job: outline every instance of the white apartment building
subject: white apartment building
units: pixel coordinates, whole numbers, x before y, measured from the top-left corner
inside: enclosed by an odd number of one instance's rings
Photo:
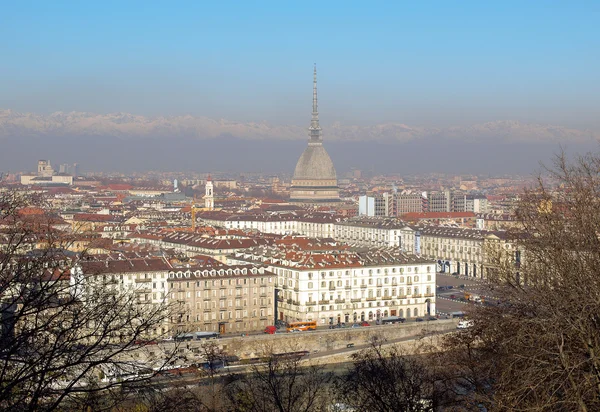
[[[518,260],[518,252],[511,243],[507,241],[506,232],[448,227],[425,226],[416,228],[418,248],[416,252],[422,257],[435,260],[438,272],[456,273],[462,275],[473,277],[485,278],[489,269],[493,266],[492,256],[501,251],[512,259]]]
[[[338,220],[335,216],[325,213],[310,213],[293,211],[293,212],[276,213],[268,214],[249,214],[239,215],[223,213],[203,213],[199,216],[206,224],[227,229],[254,230],[264,233],[280,234],[283,235],[296,233],[310,237],[329,238],[333,237],[333,226]]]
[[[380,219],[356,218],[345,221],[336,223],[334,227],[333,239],[353,245],[371,247],[399,247],[404,253],[415,254],[415,232],[411,227],[396,219]]]
[[[288,322],[295,321],[317,321],[319,325],[374,320],[389,316],[412,317],[435,315],[435,287],[436,275],[435,262],[402,253],[399,248],[351,250],[340,252],[292,252],[287,248],[267,247],[237,253],[230,258],[231,263],[259,262],[268,266],[269,270],[276,274],[277,318]]]

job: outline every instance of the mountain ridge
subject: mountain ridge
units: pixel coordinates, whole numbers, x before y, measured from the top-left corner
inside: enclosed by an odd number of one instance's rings
[[[204,140],[228,135],[247,140],[296,140],[307,138],[307,127],[292,125],[276,125],[265,121],[243,122],[188,115],[166,116],[146,116],[123,112],[103,114],[73,111],[69,112],[56,112],[49,114],[23,113],[8,109],[0,109],[0,138],[7,138],[25,136],[55,136],[59,135],[84,137],[105,136],[146,138],[175,137],[183,137]],[[537,142],[552,143],[571,142],[580,143],[600,140],[600,132],[570,128],[561,126],[522,122],[514,120],[498,120],[461,127],[456,126],[441,128],[419,127],[396,122],[385,123],[368,126],[349,125],[338,122],[323,126],[325,141],[360,141],[405,142],[424,139],[431,140],[439,139],[472,142],[498,140],[509,142]]]

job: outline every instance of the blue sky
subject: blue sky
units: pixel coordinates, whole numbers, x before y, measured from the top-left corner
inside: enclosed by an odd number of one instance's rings
[[[393,122],[424,126],[448,126],[509,119],[600,130],[600,1],[463,1],[358,2],[347,1],[257,2],[47,1],[20,1],[0,2],[0,108],[45,113],[57,111],[126,112],[147,115],[189,114],[243,121],[267,121],[277,124],[305,124],[310,120],[312,65],[316,61],[319,72],[320,111],[324,124],[335,122],[364,125]]]

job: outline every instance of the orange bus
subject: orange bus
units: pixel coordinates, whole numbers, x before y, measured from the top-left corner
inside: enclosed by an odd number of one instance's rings
[[[317,322],[315,321],[304,321],[302,322],[292,322],[288,324],[287,329],[288,332],[299,331],[301,331],[316,330],[317,326]]]

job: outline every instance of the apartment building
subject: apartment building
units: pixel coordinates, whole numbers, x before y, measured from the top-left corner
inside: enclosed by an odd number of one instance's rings
[[[163,327],[154,331],[156,335],[163,335],[168,332],[185,331],[212,331],[224,333],[259,330],[272,323],[274,318],[274,295],[275,275],[267,270],[264,265],[229,266],[208,258],[202,262],[191,260],[192,264],[177,261],[171,262],[164,258],[118,259],[108,258],[80,262],[73,270],[72,283],[83,290],[74,293],[84,293],[86,284],[92,287],[100,285],[117,290],[134,293],[139,304],[164,305],[171,305],[172,317]],[[87,280],[81,283],[82,278]]]
[[[455,273],[472,277],[485,278],[489,270],[494,267],[496,257],[501,253],[513,260],[519,259],[519,253],[507,239],[505,232],[497,232],[474,229],[457,228],[453,227],[424,226],[415,228],[417,239],[417,248],[416,253],[424,258],[435,260],[439,272]]]
[[[222,333],[236,333],[261,330],[274,323],[275,275],[262,265],[220,265],[222,266],[186,267],[174,268],[168,272],[169,292],[169,301],[178,303],[178,314],[172,321],[178,331],[212,331]]]
[[[427,199],[420,193],[401,193],[401,194],[395,194],[396,212],[393,216],[400,216],[407,213],[419,213],[427,210]]]
[[[231,262],[239,263],[258,262],[268,266],[269,270],[276,274],[277,318],[286,321],[316,321],[321,325],[380,319],[387,316],[416,317],[435,314],[435,262],[404,253],[398,248],[372,249],[356,249],[326,252],[305,251],[278,246],[262,247],[236,254],[230,258]]]

